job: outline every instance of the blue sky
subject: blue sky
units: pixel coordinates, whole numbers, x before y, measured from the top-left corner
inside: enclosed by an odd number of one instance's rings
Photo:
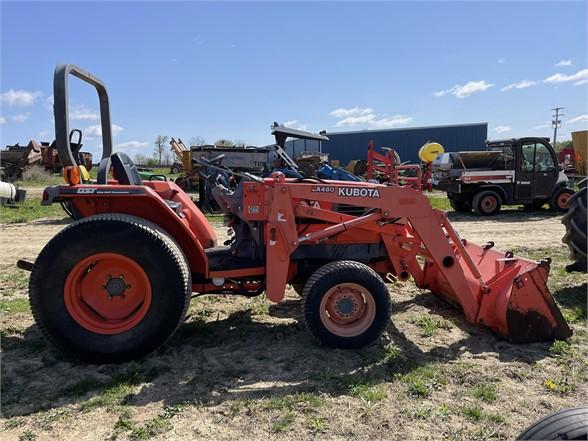
[[[101,3],[1,2],[0,144],[53,139],[51,100],[53,70],[57,63],[72,62],[102,78],[109,87],[116,145],[132,153],[152,153],[154,136],[161,134],[189,139],[196,135],[210,142],[220,138],[239,139],[253,145],[270,143],[269,125],[275,120],[311,130],[339,131],[482,122],[489,122],[489,138],[529,135],[552,136],[549,122],[553,106],[565,106],[561,140],[572,131],[588,128],[587,2],[528,2],[296,3],[102,2]],[[96,96],[91,90],[71,80],[71,125],[85,130],[87,149],[95,151],[100,148]]]

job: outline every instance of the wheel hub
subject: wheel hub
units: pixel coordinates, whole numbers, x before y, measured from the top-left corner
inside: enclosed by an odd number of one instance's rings
[[[64,288],[64,298],[67,309],[73,319],[80,325],[89,331],[101,334],[114,334],[124,332],[136,326],[146,315],[151,305],[152,298],[151,283],[142,267],[133,260],[123,255],[115,253],[98,253],[81,260],[73,267],[66,280]],[[117,271],[117,275],[113,277],[113,270]]]
[[[107,291],[109,299],[111,299],[114,297],[120,297],[125,298],[124,292],[132,286],[126,284],[124,280],[124,275],[120,275],[119,277],[113,277],[109,275],[109,278],[106,284],[107,285],[103,285],[103,289]]]
[[[337,335],[349,337],[361,334],[370,326],[374,319],[375,315],[375,305],[374,300],[370,292],[363,286],[353,283],[342,283],[333,287],[326,292],[321,301],[320,310],[321,321],[327,329]]]
[[[356,303],[352,298],[346,296],[336,302],[336,307],[338,311],[341,315],[348,316],[354,312],[357,308]]]

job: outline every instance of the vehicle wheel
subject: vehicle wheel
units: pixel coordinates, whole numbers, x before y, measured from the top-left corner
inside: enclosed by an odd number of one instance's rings
[[[320,267],[307,282],[304,289],[302,302],[303,314],[307,328],[318,341],[330,347],[346,349],[363,347],[375,341],[385,329],[390,319],[390,307],[389,292],[382,278],[368,266],[354,261],[335,261]]]
[[[490,216],[494,215],[500,211],[501,205],[501,199],[499,195],[495,192],[490,190],[485,190],[487,191],[482,191],[475,196],[472,203],[474,211],[478,214],[486,216]]]
[[[562,218],[562,222],[566,228],[566,232],[562,240],[570,249],[571,258],[575,262],[565,267],[568,272],[575,271],[587,272],[588,268],[587,257],[587,188],[584,187],[569,198],[568,202],[569,206],[569,210]]]
[[[531,203],[523,204],[524,208],[527,210],[528,210],[532,211],[541,209],[545,204],[546,202],[545,200],[542,200],[538,201],[534,201]]]
[[[450,204],[454,211],[459,212],[470,212],[472,208],[471,202],[469,201],[464,200],[455,198],[449,198]]]
[[[549,202],[550,208],[555,211],[564,212],[568,211],[568,202],[570,198],[574,193],[574,191],[568,188],[560,188],[556,190]]]
[[[178,174],[180,173],[180,169],[179,168],[174,166],[174,167],[171,168],[170,172],[173,174]]]
[[[588,407],[579,407],[577,408],[567,409],[554,413],[543,418],[528,428],[518,436],[517,440],[584,440],[588,439]]]
[[[83,360],[95,363],[121,362],[142,357],[160,346],[172,335],[183,320],[191,297],[191,274],[181,249],[167,234],[155,225],[136,217],[119,214],[106,214],[86,218],[72,224],[55,236],[41,252],[34,265],[29,282],[29,293],[32,313],[43,334],[60,349]]]

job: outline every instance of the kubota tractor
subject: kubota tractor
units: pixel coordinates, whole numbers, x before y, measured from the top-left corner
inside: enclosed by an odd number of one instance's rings
[[[116,362],[141,357],[163,344],[183,321],[192,294],[257,296],[263,293],[273,302],[282,301],[287,284],[303,284],[302,313],[310,333],[325,345],[338,348],[358,348],[375,342],[390,321],[390,293],[385,282],[412,278],[417,286],[428,290],[461,308],[468,322],[483,325],[513,343],[567,338],[572,334],[546,286],[550,259],[535,262],[494,249],[492,242],[479,246],[459,237],[443,212],[432,208],[425,195],[408,187],[360,182],[327,181],[316,179],[287,179],[279,172],[264,180],[241,172],[234,191],[218,183],[212,192],[235,234],[227,246],[217,246],[215,233],[201,212],[177,185],[169,181],[141,181],[133,162],[123,153],[112,153],[108,96],[103,82],[74,65],[61,65],[56,68],[54,86],[56,139],[68,184],[46,188],[42,204],[67,201],[84,217],[66,227],[46,245],[32,266],[29,289],[32,312],[43,333],[62,350],[86,360],[99,363]],[[95,86],[100,99],[103,152],[96,183],[82,183],[68,144],[67,80],[71,74]],[[342,204],[364,208],[359,215],[343,214],[336,209]]]

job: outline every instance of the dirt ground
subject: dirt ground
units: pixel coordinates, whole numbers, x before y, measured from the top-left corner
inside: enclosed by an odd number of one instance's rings
[[[567,253],[560,240],[564,232],[559,216],[542,212],[532,213],[507,212],[489,220],[468,215],[449,215],[462,238],[481,243],[492,239],[499,248],[535,258],[550,254],[554,259],[549,286],[575,332],[569,342],[515,345],[499,340],[485,329],[469,326],[458,311],[409,283],[390,285],[394,314],[384,337],[371,347],[355,351],[330,350],[315,343],[301,324],[299,297],[289,288],[285,302],[273,306],[262,297],[250,299],[238,297],[203,297],[193,300],[185,323],[164,347],[140,362],[100,366],[88,365],[66,357],[46,343],[34,323],[26,303],[28,274],[13,267],[19,258],[34,259],[43,246],[67,221],[42,219],[29,224],[1,225],[0,293],[2,302],[2,406],[1,439],[6,440],[220,439],[267,439],[290,440],[317,439],[514,439],[521,430],[544,415],[563,408],[584,404],[588,395],[588,333],[586,329],[586,275],[564,273]],[[226,230],[217,223],[214,228],[223,236]]]

